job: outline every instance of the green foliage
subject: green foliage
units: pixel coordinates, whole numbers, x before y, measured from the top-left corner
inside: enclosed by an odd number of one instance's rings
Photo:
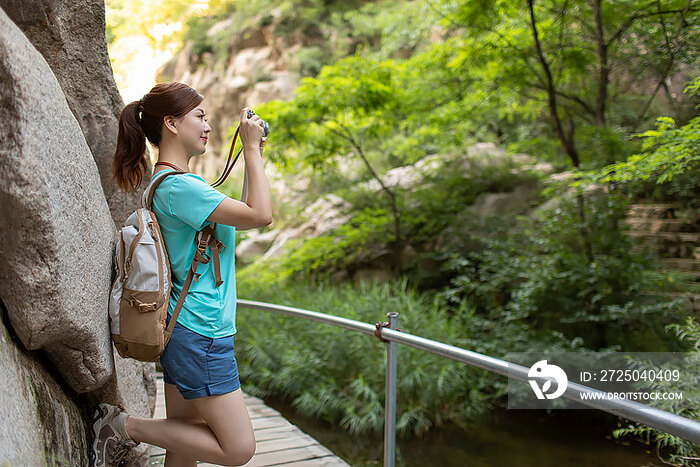
[[[298,62],[297,69],[302,77],[309,76],[316,76],[322,68],[327,59],[327,55],[325,50],[318,46],[301,47],[296,56]]]
[[[277,132],[266,154],[291,172],[311,168],[324,186],[343,187],[335,192],[352,203],[351,221],[331,234],[317,238],[295,240],[280,258],[253,264],[239,272],[243,284],[259,283],[276,291],[268,300],[280,303],[291,288],[308,277],[324,280],[324,273],[354,262],[374,245],[385,246],[390,237],[390,214],[375,194],[356,190],[338,172],[338,157],[364,157],[378,174],[433,154],[461,153],[475,141],[495,141],[513,151],[529,151],[540,159],[569,164],[551,121],[545,74],[538,60],[526,2],[430,2],[369,4],[352,12],[335,12],[330,17],[337,34],[335,54],[353,53],[319,69],[326,55],[312,48],[302,60],[309,71],[290,102],[269,102],[257,109]],[[495,166],[493,172],[477,167],[467,176],[454,166],[415,191],[396,190],[403,232],[414,246],[426,247],[420,258],[431,261],[435,268],[417,267],[410,277],[427,289],[440,289],[436,297],[466,335],[465,347],[496,356],[505,349],[545,347],[549,346],[662,350],[675,347],[657,332],[662,325],[680,316],[665,313],[674,303],[645,299],[641,292],[649,288],[652,280],[647,271],[658,266],[649,258],[634,254],[632,240],[620,231],[626,200],[620,193],[585,195],[584,222],[580,222],[576,200],[561,193],[542,191],[544,197],[558,198],[556,207],[542,212],[539,219],[490,217],[479,221],[464,215],[464,208],[485,192],[505,192],[521,184],[534,184],[540,177],[534,174],[513,174],[513,167]],[[634,91],[635,86],[616,78],[606,82],[603,115],[599,115],[601,58],[591,29],[595,22],[591,8],[583,2],[549,2],[535,2],[539,38],[557,96],[556,110],[573,139],[583,169],[594,169],[639,151],[646,155],[633,168],[619,166],[637,185],[643,182],[641,165],[653,150],[662,167],[677,164],[667,181],[678,183],[679,192],[691,197],[696,187],[697,124],[692,122],[677,129],[672,119],[662,119],[656,129],[636,134],[649,139],[646,144],[627,136],[648,123],[648,96]],[[276,347],[269,353],[255,349],[265,369],[259,391],[280,391],[295,399],[307,412],[341,420],[349,430],[376,429],[380,421],[381,378],[357,369],[349,382],[326,366],[323,373],[296,369],[311,385],[330,371],[333,377],[307,394],[290,368],[286,383],[277,376],[288,365],[297,366],[293,351],[283,363],[270,355],[284,355],[285,349]],[[650,6],[624,1],[602,5],[601,24],[608,46],[607,67],[626,69],[632,81],[646,69],[664,69],[671,54],[683,63],[693,63],[691,53],[678,55],[694,36],[676,16],[667,24],[680,40],[668,45],[653,15],[637,14]],[[403,407],[415,432],[429,426],[430,417],[412,409],[431,402],[414,398]],[[448,33],[442,41],[427,45],[421,42],[430,28],[423,18],[439,18]],[[281,318],[275,325],[289,330],[279,340],[314,341],[301,327],[286,328]],[[439,250],[429,248],[436,236],[446,230],[459,239]],[[303,291],[290,302],[302,307],[320,293]],[[322,309],[341,309],[326,295],[317,302]],[[311,361],[322,365],[320,344],[314,344]],[[498,385],[469,380],[469,384],[494,390]],[[336,337],[323,335],[334,356]],[[679,2],[662,2],[659,8],[683,8]],[[584,240],[590,240],[594,260],[585,253]],[[697,24],[697,15],[690,11],[685,25]],[[362,290],[377,304],[387,300]],[[418,366],[411,378],[426,379]],[[369,170],[351,182],[371,178]],[[500,349],[487,342],[505,343]],[[362,359],[353,348],[353,360]]]
[[[688,349],[683,363],[674,365],[673,369],[680,369],[680,375],[678,381],[670,380],[661,380],[648,383],[648,389],[659,392],[683,394],[683,408],[679,408],[675,399],[659,399],[655,407],[693,420],[700,421],[700,377],[700,324],[689,316],[683,324],[673,323],[666,326],[666,330],[673,331],[680,342],[686,342]],[[656,447],[657,455],[670,465],[693,467],[700,466],[700,445],[671,434],[663,432],[641,424],[636,423],[614,430],[613,434],[616,438],[628,435],[632,435],[642,439],[648,444],[653,443]],[[661,450],[665,450],[663,456]]]
[[[246,392],[262,397],[274,394],[289,400],[301,413],[338,424],[353,433],[381,433],[383,425],[385,349],[376,338],[329,325],[252,309],[238,308],[237,361]],[[498,323],[476,316],[467,308],[451,310],[439,297],[406,289],[406,279],[381,284],[363,282],[356,288],[349,286],[331,286],[324,279],[314,286],[298,281],[272,287],[250,276],[238,281],[239,292],[247,299],[270,302],[334,315],[367,323],[386,321],[386,312],[399,312],[399,330],[490,355],[499,355],[531,345],[531,335],[522,323],[504,321]],[[465,428],[470,420],[492,407],[503,406],[508,384],[503,378],[452,360],[405,346],[399,346],[398,369],[397,433],[406,437],[448,423],[454,423]],[[566,348],[562,341],[555,339],[543,347]]]
[[[668,197],[676,196],[682,199],[692,200],[700,194],[700,117],[693,118],[685,125],[678,127],[672,117],[664,116],[656,118],[656,129],[638,133],[631,136],[643,138],[642,152],[631,155],[624,161],[609,165],[600,170],[585,172],[586,179],[604,183],[619,183],[624,191],[638,195],[654,193],[656,187]],[[685,91],[695,96],[700,85],[700,78],[688,84]],[[672,183],[680,178],[680,183]]]
[[[107,45],[109,46],[115,42],[116,38],[116,34],[115,36],[114,30],[115,26],[112,24],[107,23],[106,26],[105,32]]]
[[[592,242],[594,261],[589,263],[581,243],[580,224],[574,199],[563,197],[555,208],[541,211],[539,219],[521,218],[518,227],[505,230],[494,229],[484,234],[478,227],[464,230],[472,233],[473,251],[463,256],[456,256],[446,263],[444,270],[452,275],[451,284],[444,292],[448,300],[458,303],[465,301],[487,316],[506,314],[528,321],[536,330],[560,330],[569,338],[584,337],[588,347],[596,349],[610,345],[621,345],[628,350],[636,345],[642,350],[661,350],[670,344],[651,332],[666,320],[665,311],[674,304],[644,299],[640,292],[650,287],[645,271],[655,265],[650,259],[634,253],[632,240],[621,232],[619,225],[624,216],[625,199],[614,195],[594,194],[587,197],[585,215]]]
[[[439,12],[435,11],[430,2],[416,1],[393,0],[380,2],[368,2],[360,8],[355,9],[344,12],[336,12],[331,22],[341,34],[346,33],[346,44],[351,41],[355,44],[361,44],[367,52],[369,58],[380,59],[399,56],[408,52],[414,52],[427,44],[430,40],[433,31],[440,18]]]
[[[184,37],[184,42],[191,42],[192,46],[192,54],[195,56],[200,56],[206,52],[214,53],[213,42],[207,34],[208,30],[213,24],[212,18],[206,17],[194,17],[189,19],[188,18],[186,33]]]
[[[361,152],[376,165],[375,169],[398,166],[413,162],[428,154],[453,146],[466,144],[462,131],[468,126],[470,116],[461,103],[453,102],[454,96],[450,90],[459,88],[459,80],[453,84],[448,77],[438,77],[441,57],[431,57],[438,51],[432,50],[429,55],[403,62],[392,60],[373,60],[357,55],[343,59],[331,66],[325,66],[315,78],[302,78],[292,101],[284,103],[274,102],[263,104],[258,112],[265,115],[271,126],[282,130],[278,140],[291,143],[280,149],[274,148],[274,141],[270,141],[272,153],[293,151],[303,155],[303,164],[319,168],[327,168],[335,155]],[[283,158],[280,154],[275,154],[277,159]]]
[[[469,218],[478,219],[477,215],[468,215],[470,211],[465,211],[465,206],[471,206],[481,194],[511,192],[517,187],[536,186],[543,175],[539,172],[522,169],[509,155],[490,157],[474,157],[447,155],[440,156],[443,165],[437,170],[430,172],[424,177],[423,182],[403,196],[403,220],[406,224],[407,237],[416,245],[429,244],[447,228],[455,232],[473,232],[475,228],[473,224],[468,225]],[[465,252],[469,249],[470,235],[454,235],[464,242],[462,246],[448,252]],[[495,224],[490,224],[485,230],[492,232]],[[496,218],[492,221],[496,224],[500,220]]]
[[[380,208],[374,209],[368,207],[361,211],[352,213],[351,218],[329,234],[317,237],[292,239],[288,240],[281,255],[274,258],[256,260],[253,264],[237,271],[237,277],[245,280],[254,278],[272,286],[280,286],[291,280],[306,278],[313,274],[326,271],[332,268],[343,268],[353,257],[373,244],[386,242],[385,226],[389,223],[388,212]]]
[[[626,156],[631,148],[625,137],[632,130],[646,123],[649,96],[632,91],[632,83],[642,82],[654,69],[654,79],[665,76],[697,62],[698,10],[679,0],[657,2],[619,1],[600,4],[600,40],[596,36],[596,18],[593,9],[585,2],[534,1],[534,14],[541,57],[538,53],[528,2],[496,1],[431,2],[446,7],[445,22],[458,31],[461,26],[467,34],[455,35],[456,48],[460,49],[453,63],[466,74],[476,73],[474,87],[478,90],[488,89],[491,83],[497,84],[499,93],[506,92],[506,99],[495,98],[489,108],[491,119],[510,141],[520,141],[518,132],[514,132],[508,118],[518,114],[512,110],[524,100],[529,101],[537,113],[527,120],[528,141],[531,137],[560,138],[554,131],[553,120],[554,112],[559,116],[579,153],[582,167],[598,168],[601,162],[618,160]],[[600,74],[603,68],[613,70],[619,67],[624,68],[629,79],[623,80]],[[606,48],[604,64],[599,50],[603,43]],[[555,110],[549,107],[549,98],[557,99]],[[509,93],[517,95],[520,99],[509,99]],[[551,84],[554,96],[546,91]],[[455,5],[454,11],[449,11],[449,5]],[[545,72],[543,60],[550,72]],[[549,119],[541,119],[544,112]]]
[[[209,2],[207,9],[199,15],[190,16],[185,19],[184,34],[182,42],[191,44],[191,53],[195,60],[199,60],[204,53],[212,53],[218,58],[215,67],[219,67],[229,59],[229,40],[239,30],[234,26],[238,2],[231,0],[218,0]],[[225,27],[219,27],[217,31],[210,31],[213,26],[227,19],[231,22]]]
[[[463,207],[473,203],[480,194],[491,192],[510,192],[516,187],[537,183],[543,174],[533,171],[522,170],[509,156],[494,158],[445,155],[435,157],[440,166],[428,172],[414,187],[396,190],[399,203],[401,228],[409,242],[417,248],[430,243],[448,227],[453,229],[455,237],[465,243],[448,251],[461,252],[469,248],[470,237],[456,233],[461,230],[470,231],[474,227],[460,224],[466,219]],[[237,272],[241,276],[257,277],[272,285],[292,278],[299,279],[313,277],[330,271],[353,269],[366,258],[366,253],[374,249],[388,248],[393,238],[393,217],[388,206],[377,202],[376,192],[355,186],[337,189],[332,193],[347,201],[350,205],[347,221],[325,235],[292,239],[279,256],[263,260],[259,259]],[[416,265],[408,270],[417,282],[431,277],[424,277],[422,268]],[[435,253],[429,251],[421,254],[424,259],[443,261],[444,251]],[[481,229],[485,232],[493,232],[493,222]],[[297,216],[293,225],[297,226],[306,220]]]
[[[270,159],[287,167],[311,168],[315,172],[324,172],[330,176],[337,170],[339,154],[357,158],[367,170],[362,178],[373,178],[387,167],[383,150],[401,112],[397,110],[403,104],[403,92],[394,78],[404,70],[391,60],[379,62],[366,60],[358,55],[342,60],[333,66],[325,66],[316,77],[306,77],[302,79],[291,102],[272,102],[261,105],[257,112],[265,117],[271,127],[279,130],[275,137],[277,141],[285,141],[285,146],[279,147],[271,140],[266,153]],[[402,162],[406,160],[405,156],[395,161]],[[384,191],[378,197],[386,197]]]

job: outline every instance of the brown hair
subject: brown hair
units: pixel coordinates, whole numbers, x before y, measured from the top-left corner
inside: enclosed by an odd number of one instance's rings
[[[141,100],[131,102],[120,112],[116,151],[113,158],[113,176],[120,188],[124,191],[134,192],[141,184],[144,174],[148,168],[146,145],[145,138],[154,146],[158,147],[162,137],[163,118],[168,115],[179,118],[185,115],[201,103],[204,97],[194,89],[187,85],[179,82],[157,83]]]

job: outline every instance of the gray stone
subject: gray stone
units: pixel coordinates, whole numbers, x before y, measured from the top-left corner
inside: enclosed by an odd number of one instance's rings
[[[366,249],[357,252],[355,258],[358,262],[370,265],[372,269],[391,270],[394,264],[394,254],[393,249],[380,245],[369,245]]]
[[[417,253],[413,247],[409,244],[405,244],[400,253],[401,262],[404,267],[411,265],[415,261],[417,257]]]
[[[269,46],[262,28],[247,27],[239,31],[237,34],[233,35],[229,45],[230,50],[235,53],[236,52],[248,48],[256,48]],[[216,34],[216,27],[212,33],[211,29],[208,33]]]
[[[248,234],[248,238],[239,242],[236,246],[236,262],[240,261],[242,263],[250,263],[257,257],[263,255],[273,242],[279,233],[279,230],[273,230],[263,233],[259,233],[255,230],[251,230]]]
[[[496,145],[495,143],[489,142],[482,142],[474,144],[467,149],[467,155],[471,158],[484,158],[488,160],[491,159],[502,159],[505,155],[505,149]]]
[[[290,229],[281,229],[270,247],[268,248],[260,259],[264,260],[281,256],[284,252],[288,241],[293,239],[306,238],[310,236],[313,229],[312,223],[307,223],[302,226]]]
[[[411,165],[396,167],[387,171],[381,178],[383,185],[392,190],[397,187],[408,189],[412,189],[422,184],[425,177],[432,174],[440,168],[445,161],[447,156],[441,154],[427,156],[423,158]],[[374,191],[378,191],[383,188],[377,179],[373,178],[366,182],[359,183],[358,186]]]
[[[82,132],[69,108],[58,82],[44,59],[4,13],[0,11],[0,96],[2,100],[0,150],[0,208],[3,220],[0,238],[0,293],[7,307],[10,321],[27,349],[44,348],[66,380],[77,392],[92,391],[104,384],[114,370],[106,306],[111,280],[115,230],[100,184],[99,174]]]
[[[44,437],[57,437],[76,420],[65,397],[68,393],[82,410],[82,426],[78,429],[71,428],[70,442],[86,452],[89,418],[96,402],[110,402],[137,416],[152,416],[155,406],[154,364],[121,359],[112,347],[108,321],[107,300],[112,278],[116,229],[100,183],[100,174],[81,130],[52,71],[42,56],[4,13],[0,10],[0,95],[2,102],[0,145],[0,210],[3,220],[0,237],[0,294],[7,309],[7,322],[23,346],[30,350],[43,348],[49,359],[41,362],[46,370],[60,375],[61,385],[44,384],[35,394],[44,394],[43,399],[36,398],[36,405],[42,403],[44,413],[55,412],[55,424],[44,423],[17,433],[18,439],[34,448],[32,429],[40,428]],[[3,406],[21,405],[28,395],[26,389],[7,396]],[[131,455],[130,465],[146,465],[142,448]],[[6,438],[0,438],[0,451],[14,452]],[[61,465],[87,465],[82,460]],[[23,465],[41,465],[30,462]]]
[[[384,186],[385,186],[393,191],[397,186],[401,188],[409,188],[415,186],[422,178],[420,173],[411,166],[401,166],[389,170],[384,175],[380,177]],[[359,185],[375,192],[382,189],[382,184],[376,179],[373,178],[368,181],[360,184]]]
[[[105,1],[93,0],[73,0],[68,2],[57,0],[0,0],[0,5],[9,17],[22,31],[48,64],[59,83],[69,107],[78,123],[99,171],[99,180],[114,223],[121,227],[126,219],[139,204],[140,197],[150,178],[151,162],[143,183],[135,193],[127,193],[120,190],[112,176],[112,164],[118,132],[118,118],[124,104],[116,86],[108,54],[105,33]]]
[[[271,245],[260,259],[264,260],[273,257],[277,257],[283,254],[287,242],[293,239],[315,237],[321,236],[339,227],[349,220],[352,216],[342,214],[342,211],[347,208],[349,203],[336,195],[332,194],[327,194],[319,198],[302,212],[301,217],[309,219],[300,226],[280,230]]]
[[[337,270],[330,274],[330,278],[329,279],[331,283],[336,284],[341,284],[345,282],[348,278],[348,274],[346,270],[342,269],[341,270]]]
[[[527,214],[528,216],[536,219],[547,215],[547,212],[559,208],[564,199],[575,199],[577,193],[577,189],[573,187],[568,187],[562,192],[552,197],[543,203],[531,209]],[[548,174],[545,184],[567,184],[574,181],[574,173],[569,171]],[[609,187],[603,184],[587,183],[582,186],[582,191],[585,197],[609,192]]]
[[[25,466],[84,466],[89,464],[87,459],[89,442],[86,438],[83,418],[85,414],[77,403],[68,394],[71,389],[65,390],[61,387],[60,381],[47,371],[43,362],[45,358],[40,351],[27,351],[20,342],[16,342],[9,330],[0,322],[0,406],[0,465]]]
[[[529,204],[529,200],[534,190],[534,187],[523,185],[519,185],[512,192],[500,193],[484,193],[480,195],[471,206],[472,211],[481,216],[494,215],[505,215],[525,212],[528,208]]]

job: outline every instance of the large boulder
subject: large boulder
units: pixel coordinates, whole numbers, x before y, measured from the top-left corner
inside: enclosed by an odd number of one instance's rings
[[[88,416],[85,409],[70,397],[70,389],[62,387],[60,378],[55,378],[43,362],[45,358],[40,351],[27,351],[18,340],[10,326],[5,325],[7,317],[4,309],[0,309],[2,319],[0,326],[0,411],[0,464],[18,466],[41,466],[45,465],[82,466],[88,465],[88,446],[83,419]]]
[[[36,382],[45,397],[27,405],[22,401],[28,389],[4,396],[2,403],[8,407],[36,408],[41,419],[25,419],[23,429],[17,428],[16,441],[0,436],[0,452],[10,452],[9,445],[17,442],[32,443],[38,426],[44,431],[43,437],[60,437],[65,429],[78,438],[69,440],[81,449],[89,442],[89,417],[93,404],[103,401],[119,405],[134,415],[151,417],[155,407],[155,364],[121,359],[111,344],[107,308],[109,291],[113,277],[113,254],[117,233],[102,187],[100,173],[90,148],[61,87],[48,63],[4,12],[0,10],[0,124],[3,128],[0,138],[0,210],[3,220],[0,230],[0,296],[7,311],[6,327],[10,327],[23,347],[45,353],[50,358],[41,362],[47,371],[61,380],[56,384]],[[145,465],[147,460],[146,446],[141,446],[131,454],[128,465]],[[80,407],[83,429],[73,429],[75,406]],[[21,388],[17,369],[10,366],[8,371]],[[38,465],[29,458],[21,458],[20,465]],[[54,412],[55,424],[44,415]],[[64,465],[85,465],[81,461]]]
[[[0,93],[2,105],[0,122],[4,130],[0,138],[0,210],[3,219],[0,238],[0,295],[7,306],[10,321],[27,349],[45,348],[68,383],[79,393],[98,389],[114,371],[106,307],[111,275],[116,230],[100,186],[97,169],[82,132],[68,106],[59,84],[44,59],[5,14],[0,13]]]
[[[280,231],[278,230],[272,230],[262,233],[256,230],[251,230],[246,233],[246,238],[238,243],[235,250],[236,261],[242,264],[251,263],[254,259],[263,255],[268,248],[269,248]]]
[[[441,168],[445,160],[448,156],[440,154],[427,156],[410,165],[396,167],[389,170],[381,177],[382,183],[373,178],[365,182],[358,183],[358,186],[365,189],[376,192],[382,189],[382,184],[392,191],[397,187],[412,190],[424,184],[424,179]]]
[[[91,0],[74,0],[69,2],[57,0],[24,0],[20,2],[9,0],[0,0],[0,6],[22,31],[48,64],[59,83],[69,107],[78,123],[97,166],[99,178],[114,223],[121,227],[126,219],[139,204],[140,197],[147,183],[143,183],[136,193],[127,193],[120,190],[111,174],[118,130],[118,117],[124,104],[114,80],[105,37],[105,1]],[[147,174],[145,182],[150,178]],[[151,165],[149,160],[149,175]]]
[[[480,194],[470,208],[471,211],[483,217],[491,215],[496,215],[500,216],[520,214],[528,211],[530,201],[535,195],[537,190],[537,186],[527,185],[518,185],[512,192],[498,193],[489,192]]]
[[[299,226],[279,231],[275,236],[269,247],[261,257],[262,260],[281,256],[287,249],[289,240],[301,238],[318,237],[323,235],[337,228],[350,220],[351,216],[344,213],[349,208],[349,203],[336,195],[332,194],[326,194],[318,199],[310,205],[301,213],[301,217],[308,220]]]

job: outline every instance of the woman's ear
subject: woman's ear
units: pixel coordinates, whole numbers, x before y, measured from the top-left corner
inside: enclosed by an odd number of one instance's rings
[[[176,129],[177,124],[177,120],[175,117],[171,116],[165,116],[164,119],[164,125],[174,133],[177,134],[177,127]]]

